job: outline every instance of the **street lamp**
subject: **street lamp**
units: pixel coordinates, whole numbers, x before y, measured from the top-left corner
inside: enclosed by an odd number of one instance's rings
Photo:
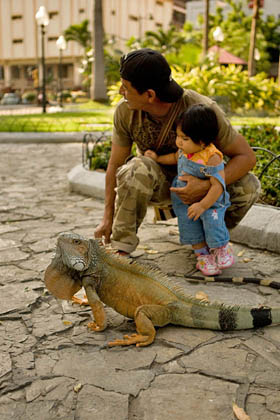
[[[41,50],[42,57],[41,55],[42,71],[42,99],[43,113],[47,112],[46,111],[46,79],[45,58],[45,49],[44,40],[45,32],[45,28],[49,23],[49,19],[48,14],[44,6],[40,6],[35,16],[37,23],[41,28]]]
[[[218,50],[218,64],[220,61],[219,62],[220,57],[220,43],[224,41],[224,34],[221,28],[221,27],[218,26],[213,32],[213,37],[216,42],[217,42]]]
[[[59,82],[60,100],[60,106],[63,107],[63,91],[62,72],[62,54],[63,50],[65,50],[67,46],[66,41],[63,35],[60,35],[56,42],[56,45],[59,51]]]

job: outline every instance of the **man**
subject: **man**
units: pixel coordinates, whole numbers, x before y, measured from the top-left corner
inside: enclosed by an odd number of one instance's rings
[[[228,228],[236,226],[257,199],[260,191],[259,180],[252,174],[248,173],[254,166],[256,162],[254,153],[244,138],[233,129],[223,112],[214,101],[191,90],[184,91],[171,77],[171,70],[166,60],[159,52],[149,49],[139,49],[122,57],[120,70],[121,84],[120,93],[125,97],[118,105],[115,112],[111,154],[106,174],[105,207],[103,220],[95,230],[95,238],[103,238],[122,254],[130,254],[138,245],[137,231],[145,216],[149,203],[158,204],[168,201],[170,194],[170,184],[176,173],[176,167],[160,165],[142,154],[148,149],[155,150],[158,155],[176,152],[176,128],[174,123],[165,136],[159,140],[165,128],[175,114],[179,114],[195,103],[203,103],[209,105],[216,113],[219,126],[219,135],[214,143],[229,160],[225,168],[225,178],[232,205],[227,210],[226,221]],[[182,188],[171,188],[187,205],[199,200],[206,194],[210,186],[210,182],[187,175],[180,178],[188,184]],[[135,141],[140,156],[131,157],[131,148]]]

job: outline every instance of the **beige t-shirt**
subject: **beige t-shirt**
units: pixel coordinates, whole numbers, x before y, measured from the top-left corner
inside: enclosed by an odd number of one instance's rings
[[[174,123],[166,138],[162,143],[161,147],[157,150],[157,142],[164,119],[158,120],[154,120],[146,111],[136,111],[130,110],[126,103],[122,100],[118,104],[114,114],[114,124],[112,142],[121,146],[130,146],[134,141],[142,154],[148,149],[156,151],[158,155],[168,154],[176,151],[177,149],[175,142],[176,138],[176,127]],[[215,111],[218,120],[219,130],[218,136],[214,144],[225,154],[224,149],[232,143],[238,134],[233,128],[222,110],[213,100],[194,91],[190,90],[184,90],[183,99],[181,109],[178,114],[188,109],[188,107],[194,104],[201,103],[208,105]]]

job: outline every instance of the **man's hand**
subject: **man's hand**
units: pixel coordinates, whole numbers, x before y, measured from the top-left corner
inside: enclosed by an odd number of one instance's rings
[[[207,193],[210,187],[210,180],[203,180],[193,176],[189,175],[184,175],[179,177],[179,181],[180,180],[187,182],[187,185],[183,187],[170,187],[170,191],[174,192],[177,194],[184,204],[191,204],[200,201]]]
[[[198,219],[202,213],[203,214],[206,209],[202,206],[200,202],[199,202],[192,204],[188,209],[188,213],[187,213],[189,218],[194,220],[194,221],[198,220]]]
[[[94,237],[96,238],[100,238],[100,239],[104,238],[104,243],[106,244],[110,243],[110,238],[112,231],[112,221],[109,221],[103,220],[97,227],[94,232]]]

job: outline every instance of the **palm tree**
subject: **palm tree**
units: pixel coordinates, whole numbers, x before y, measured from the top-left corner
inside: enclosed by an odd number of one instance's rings
[[[251,29],[250,42],[249,54],[248,65],[248,73],[250,77],[254,75],[255,71],[255,60],[254,56],[255,52],[256,34],[257,30],[257,26],[259,15],[260,0],[254,0],[253,7],[253,12]]]
[[[87,19],[85,20],[79,24],[70,25],[64,32],[64,36],[66,41],[74,41],[80,44],[85,50],[91,47],[91,34],[88,29],[88,25],[89,21]]]
[[[209,24],[209,0],[204,0],[205,5],[204,14],[204,18],[203,37],[203,57],[206,57],[208,49],[208,42]]]
[[[105,81],[104,52],[103,47],[103,39],[104,35],[103,28],[103,19],[102,0],[93,0],[93,43],[94,59],[92,67],[91,95],[91,99],[97,101],[107,101],[107,95]]]
[[[161,27],[157,32],[151,31],[145,31],[145,39],[142,44],[145,47],[151,47],[158,50],[163,53],[165,52],[178,54],[182,46],[186,43],[186,39],[183,33],[178,32],[178,30],[172,25],[166,32]]]

